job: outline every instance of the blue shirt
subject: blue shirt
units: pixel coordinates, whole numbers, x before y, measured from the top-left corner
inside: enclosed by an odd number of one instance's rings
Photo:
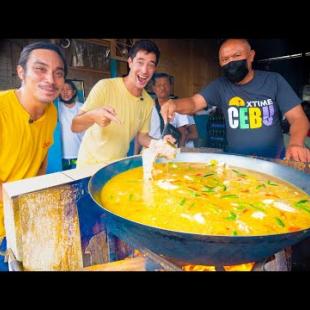
[[[241,85],[231,83],[226,77],[220,77],[211,83],[200,92],[208,104],[220,107],[225,117],[227,141],[227,152],[239,154],[260,156],[274,158],[284,158],[285,150],[281,126],[281,112],[283,116],[288,111],[301,103],[301,99],[297,95],[285,79],[279,73],[255,70],[253,79],[248,83]]]

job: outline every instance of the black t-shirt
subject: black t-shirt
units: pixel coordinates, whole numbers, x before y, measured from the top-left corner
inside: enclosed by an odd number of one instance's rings
[[[288,83],[280,74],[273,72],[268,72],[256,70],[253,79],[246,84],[242,85],[233,84],[223,76],[214,81],[200,92],[208,104],[220,107],[222,110],[225,118],[227,141],[227,152],[248,155],[252,155],[275,158],[284,158],[285,150],[281,128],[281,123],[280,114],[284,115],[288,111],[302,102]]]

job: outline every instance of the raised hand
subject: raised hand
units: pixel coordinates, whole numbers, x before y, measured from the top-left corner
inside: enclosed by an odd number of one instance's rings
[[[167,123],[169,121],[173,120],[175,113],[176,109],[176,105],[172,99],[169,99],[168,101],[164,103],[161,107],[161,114],[165,123]]]
[[[117,114],[113,107],[102,107],[100,108],[98,108],[92,111],[93,113],[93,118],[96,124],[97,124],[102,127],[106,127],[107,126],[113,121],[119,124],[122,124],[120,120],[117,118]]]

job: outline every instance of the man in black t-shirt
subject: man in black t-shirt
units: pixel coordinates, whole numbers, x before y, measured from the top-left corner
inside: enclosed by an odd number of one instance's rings
[[[310,162],[310,151],[304,145],[304,141],[310,126],[301,106],[301,101],[284,78],[279,73],[253,70],[252,65],[256,51],[251,49],[249,42],[245,39],[227,39],[221,46],[219,52],[219,63],[222,68],[224,75],[211,83],[200,92],[189,98],[168,100],[161,108],[161,112],[165,120],[172,118],[175,112],[183,114],[192,114],[207,107],[208,104],[220,107],[224,113],[227,135],[227,152],[239,154],[260,156],[274,158],[285,158],[303,162]],[[284,146],[281,124],[281,114],[285,116],[290,124],[290,140],[286,150]]]

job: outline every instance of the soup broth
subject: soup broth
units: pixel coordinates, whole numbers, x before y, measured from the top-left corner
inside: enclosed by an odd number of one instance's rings
[[[187,163],[181,162],[159,163],[154,164],[153,180],[144,180],[142,167],[135,168],[119,174],[108,181],[101,191],[101,202],[106,209],[118,215],[137,222],[159,228],[181,232],[211,235],[243,236],[276,234],[297,231],[310,227],[310,202],[309,195],[294,186],[268,175],[235,167],[229,167],[225,164],[212,160],[208,163]]]

